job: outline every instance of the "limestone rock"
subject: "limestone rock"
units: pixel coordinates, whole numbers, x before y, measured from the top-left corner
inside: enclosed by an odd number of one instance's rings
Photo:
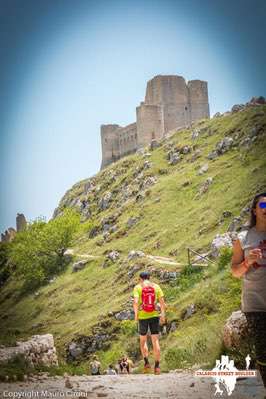
[[[241,230],[241,217],[234,217],[228,228],[228,232],[233,232]]]
[[[58,366],[58,361],[53,336],[52,334],[47,334],[43,335],[34,335],[27,341],[17,341],[15,347],[10,347],[0,348],[0,363],[5,363],[9,360],[11,360],[18,355],[21,355],[28,361],[31,366],[39,365],[50,366],[54,365]]]
[[[16,234],[16,230],[14,228],[10,227],[3,233],[1,233],[1,241],[4,242],[11,242],[14,238]]]
[[[231,110],[232,113],[235,113],[241,111],[245,109],[245,105],[243,104],[237,104],[233,106]]]
[[[151,162],[147,160],[145,160],[144,163],[143,168],[146,169],[150,169],[152,166],[152,162]]]
[[[201,175],[207,172],[209,167],[208,168],[208,164],[205,164],[201,166],[198,172],[198,175]]]
[[[214,150],[210,152],[207,157],[209,160],[213,160],[217,158],[218,156],[218,154],[216,150]]]
[[[118,259],[120,255],[118,251],[113,250],[112,252],[111,250],[111,252],[107,254],[107,258],[114,262]]]
[[[101,198],[98,204],[98,205],[100,209],[100,210],[104,210],[108,208],[109,208],[111,199],[112,199],[112,195],[111,192],[107,192],[104,196],[104,197]]]
[[[185,320],[191,317],[196,311],[196,309],[195,304],[191,304],[182,312],[181,319],[184,320]]]
[[[88,260],[81,260],[76,262],[75,262],[72,267],[72,272],[77,272],[85,268],[85,267],[88,262]]]
[[[244,314],[241,310],[233,312],[226,322],[223,329],[223,341],[226,348],[230,349],[234,348],[235,349],[240,349],[244,341],[248,335],[248,327],[246,318]]]
[[[226,247],[231,248],[233,244],[232,241],[233,236],[229,233],[226,233],[222,234],[217,234],[213,240],[211,244],[211,255],[214,257],[218,257],[220,252],[220,250],[222,247]]]
[[[127,273],[129,278],[132,278],[134,275],[136,273],[143,268],[143,264],[134,264]]]
[[[115,319],[120,321],[125,320],[134,320],[134,313],[133,309],[131,310],[123,310],[115,314]]]
[[[226,152],[232,147],[234,140],[232,137],[224,137],[221,141],[216,144],[216,150],[218,154],[219,155],[220,155]]]
[[[199,133],[200,133],[198,129],[196,129],[194,130],[193,131],[191,136],[192,140],[198,139],[197,138],[199,137]]]
[[[208,177],[201,187],[200,188],[198,195],[201,195],[207,192],[210,186],[213,182],[213,178],[212,177]]]
[[[130,229],[132,227],[138,222],[139,218],[135,217],[130,217],[127,221],[127,225]]]
[[[200,149],[196,149],[192,155],[191,160],[191,162],[195,162],[201,155],[201,151]]]
[[[249,104],[254,105],[262,105],[266,104],[266,102],[265,97],[261,96],[257,97],[252,97],[250,101],[249,100]]]
[[[137,250],[131,250],[128,255],[128,259],[131,260],[139,257],[143,257],[145,256],[144,252]]]
[[[181,159],[178,153],[175,153],[171,155],[170,158],[169,164],[171,165],[175,165],[181,161]]]

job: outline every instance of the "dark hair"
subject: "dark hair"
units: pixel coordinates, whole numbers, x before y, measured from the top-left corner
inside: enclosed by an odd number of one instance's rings
[[[150,276],[150,273],[148,271],[144,271],[140,273],[139,276],[140,278],[144,280],[147,279],[149,280]]]
[[[262,197],[266,197],[266,192],[261,193],[256,195],[255,196],[252,202],[250,212],[250,217],[249,226],[250,228],[255,226],[256,224],[256,215],[254,213],[255,208],[256,210],[256,206],[259,201],[259,198]]]

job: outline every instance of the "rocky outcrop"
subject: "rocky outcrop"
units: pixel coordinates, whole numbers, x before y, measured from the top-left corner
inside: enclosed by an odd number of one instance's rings
[[[218,257],[220,252],[220,250],[222,247],[226,247],[231,248],[233,244],[233,239],[236,237],[229,232],[222,234],[217,234],[213,240],[211,244],[211,255],[214,257]]]
[[[239,310],[232,313],[230,317],[227,319],[223,329],[223,342],[226,348],[230,349],[234,348],[239,350],[244,343],[248,336],[248,329],[247,322],[246,318],[244,314],[241,310]]]
[[[90,261],[88,260],[82,260],[75,262],[72,267],[72,272],[77,272],[84,269],[86,266],[86,264]]]
[[[114,326],[111,321],[102,321],[97,325],[93,327],[91,335],[79,335],[66,345],[66,351],[67,361],[71,361],[80,360],[89,356],[99,350],[106,350],[110,347],[111,343],[116,337],[115,333],[119,330],[120,326]]]
[[[16,230],[14,228],[10,227],[3,233],[1,233],[1,241],[4,242],[11,242],[14,238],[16,234]]]
[[[16,220],[16,228],[17,232],[19,232],[25,230],[27,223],[26,219],[24,215],[25,214],[19,213],[17,213]]]
[[[22,355],[29,364],[34,367],[38,365],[51,366],[58,366],[58,361],[53,336],[52,334],[47,334],[43,335],[33,335],[30,340],[22,342],[18,341],[16,346],[12,347],[0,347],[0,363],[5,363],[15,358],[19,355]]]

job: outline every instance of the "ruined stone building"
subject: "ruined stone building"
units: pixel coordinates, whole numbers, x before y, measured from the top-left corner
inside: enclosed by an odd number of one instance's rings
[[[27,223],[27,221],[23,213],[17,213],[16,220],[16,229],[12,228],[14,227],[10,227],[3,233],[1,233],[1,242],[11,242],[15,237],[17,232],[20,232],[26,229]]]
[[[157,75],[147,83],[145,99],[136,109],[136,122],[130,124],[124,127],[114,124],[101,125],[102,160],[101,169],[124,156],[134,152],[139,148],[146,146],[154,139],[160,140],[167,133],[175,129],[190,127],[192,123],[203,118],[209,118],[208,90],[206,81],[197,80],[193,80],[186,82],[183,77],[175,75]]]

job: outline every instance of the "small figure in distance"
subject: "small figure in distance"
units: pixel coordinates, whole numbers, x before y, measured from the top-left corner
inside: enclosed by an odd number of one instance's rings
[[[111,364],[110,364],[107,369],[106,372],[107,375],[117,375],[117,374],[116,370],[115,370],[113,365]]]
[[[125,354],[119,361],[120,373],[123,374],[129,374],[132,366],[132,361],[128,359],[128,358]]]
[[[160,374],[160,354],[159,335],[160,325],[165,324],[165,311],[166,307],[163,292],[159,285],[150,281],[150,274],[148,271],[140,272],[139,278],[140,278],[139,284],[134,287],[133,293],[134,299],[133,307],[135,315],[135,319],[138,323],[138,330],[140,337],[140,347],[144,362],[144,373],[150,372],[151,368],[148,357],[148,348],[147,341],[148,329],[150,330],[154,356],[155,361],[154,374]],[[157,310],[157,305],[158,301],[160,305],[161,313]]]
[[[93,360],[94,361],[90,362],[90,367],[91,375],[98,375],[102,374],[100,372],[101,364],[98,360],[98,359],[96,355],[93,356]]]
[[[266,295],[266,192],[255,195],[251,205],[249,229],[238,233],[238,238],[233,245],[233,253],[231,265],[232,275],[238,278],[243,278],[242,285],[241,308],[246,317],[250,333],[250,341],[255,345],[255,352],[256,362],[262,378],[265,389],[266,387]]]

